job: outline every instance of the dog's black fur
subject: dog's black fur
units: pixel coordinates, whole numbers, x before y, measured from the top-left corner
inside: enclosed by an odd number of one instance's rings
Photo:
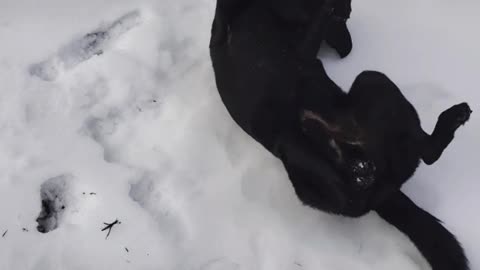
[[[299,199],[309,206],[332,213],[354,217],[361,216],[372,210],[410,237],[435,270],[451,269],[468,270],[468,264],[462,248],[455,238],[431,215],[419,208],[400,191],[400,187],[413,175],[421,159],[428,164],[434,163],[452,140],[456,129],[469,119],[471,111],[466,103],[455,105],[441,114],[431,136],[422,130],[416,111],[393,82],[380,72],[366,71],[357,77],[348,94],[344,92],[329,78],[316,54],[323,39],[342,56],[347,56],[353,46],[345,23],[350,14],[350,1],[312,0],[218,0],[212,31],[210,51],[218,89],[222,99],[233,119],[251,136],[282,161]]]

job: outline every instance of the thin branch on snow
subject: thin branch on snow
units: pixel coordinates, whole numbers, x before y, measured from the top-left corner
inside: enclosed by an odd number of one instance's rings
[[[121,223],[117,218],[113,223],[105,223],[105,222],[103,223],[107,226],[105,227],[100,231],[104,231],[108,229],[108,232],[105,239],[107,239],[110,234],[113,227],[114,226],[118,224],[122,224]]]

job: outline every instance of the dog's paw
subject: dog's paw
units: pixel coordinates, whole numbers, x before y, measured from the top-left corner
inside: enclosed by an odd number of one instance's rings
[[[338,21],[340,22],[332,22],[331,26],[328,31],[326,37],[326,41],[329,46],[336,50],[336,51],[341,58],[344,58],[349,55],[353,47],[352,40],[350,33],[347,27],[346,22]]]
[[[439,119],[439,124],[448,131],[453,132],[461,126],[465,124],[470,118],[472,111],[467,103],[462,103],[455,105],[440,114]]]

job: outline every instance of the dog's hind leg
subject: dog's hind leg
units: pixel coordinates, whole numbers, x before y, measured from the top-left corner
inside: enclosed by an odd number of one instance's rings
[[[453,106],[441,114],[438,119],[435,129],[431,135],[427,134],[422,128],[414,107],[410,103],[403,95],[400,90],[388,77],[381,73],[372,71],[366,71],[358,75],[349,92],[349,96],[351,104],[361,105],[365,108],[376,106],[384,106],[383,111],[390,111],[397,110],[399,115],[411,115],[407,119],[403,119],[402,123],[404,128],[408,129],[409,133],[420,146],[419,151],[420,156],[425,163],[429,165],[438,160],[445,149],[453,140],[455,132],[458,128],[469,120],[471,112],[470,108],[467,103],[463,103]],[[379,104],[377,100],[383,100]]]
[[[425,134],[424,138],[422,141],[423,146],[422,157],[423,161],[428,165],[432,164],[439,159],[442,153],[451,142],[453,140],[455,131],[462,125],[463,125],[470,119],[471,110],[467,103],[462,103],[453,106],[441,113],[439,117],[433,133],[430,135]]]
[[[453,234],[441,225],[440,221],[430,214],[419,207],[404,194],[399,190],[380,205],[375,211],[384,219],[409,237],[429,263],[433,270],[465,270],[469,269],[468,262],[462,247]]]

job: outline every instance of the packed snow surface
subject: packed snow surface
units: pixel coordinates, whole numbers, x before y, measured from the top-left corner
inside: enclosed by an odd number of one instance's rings
[[[155,1],[97,0],[0,0],[0,270],[93,270],[98,269],[233,270],[430,269],[425,261],[407,238],[373,213],[357,220],[328,215],[301,205],[280,163],[240,130],[229,117],[217,93],[208,52],[208,44],[215,0],[159,0]],[[332,78],[347,90],[357,74],[366,69],[382,71],[392,78],[418,110],[426,130],[431,131],[440,112],[457,102],[468,101],[474,112],[470,121],[457,132],[456,138],[438,163],[430,167],[423,165],[404,189],[417,203],[440,218],[463,244],[474,269],[480,268],[480,178],[480,124],[479,120],[480,36],[480,2],[472,0],[404,0],[400,1],[353,0],[353,14],[349,22],[355,48],[347,59],[339,60],[329,48],[320,53]],[[109,237],[101,229],[118,219],[121,223],[113,226]]]

